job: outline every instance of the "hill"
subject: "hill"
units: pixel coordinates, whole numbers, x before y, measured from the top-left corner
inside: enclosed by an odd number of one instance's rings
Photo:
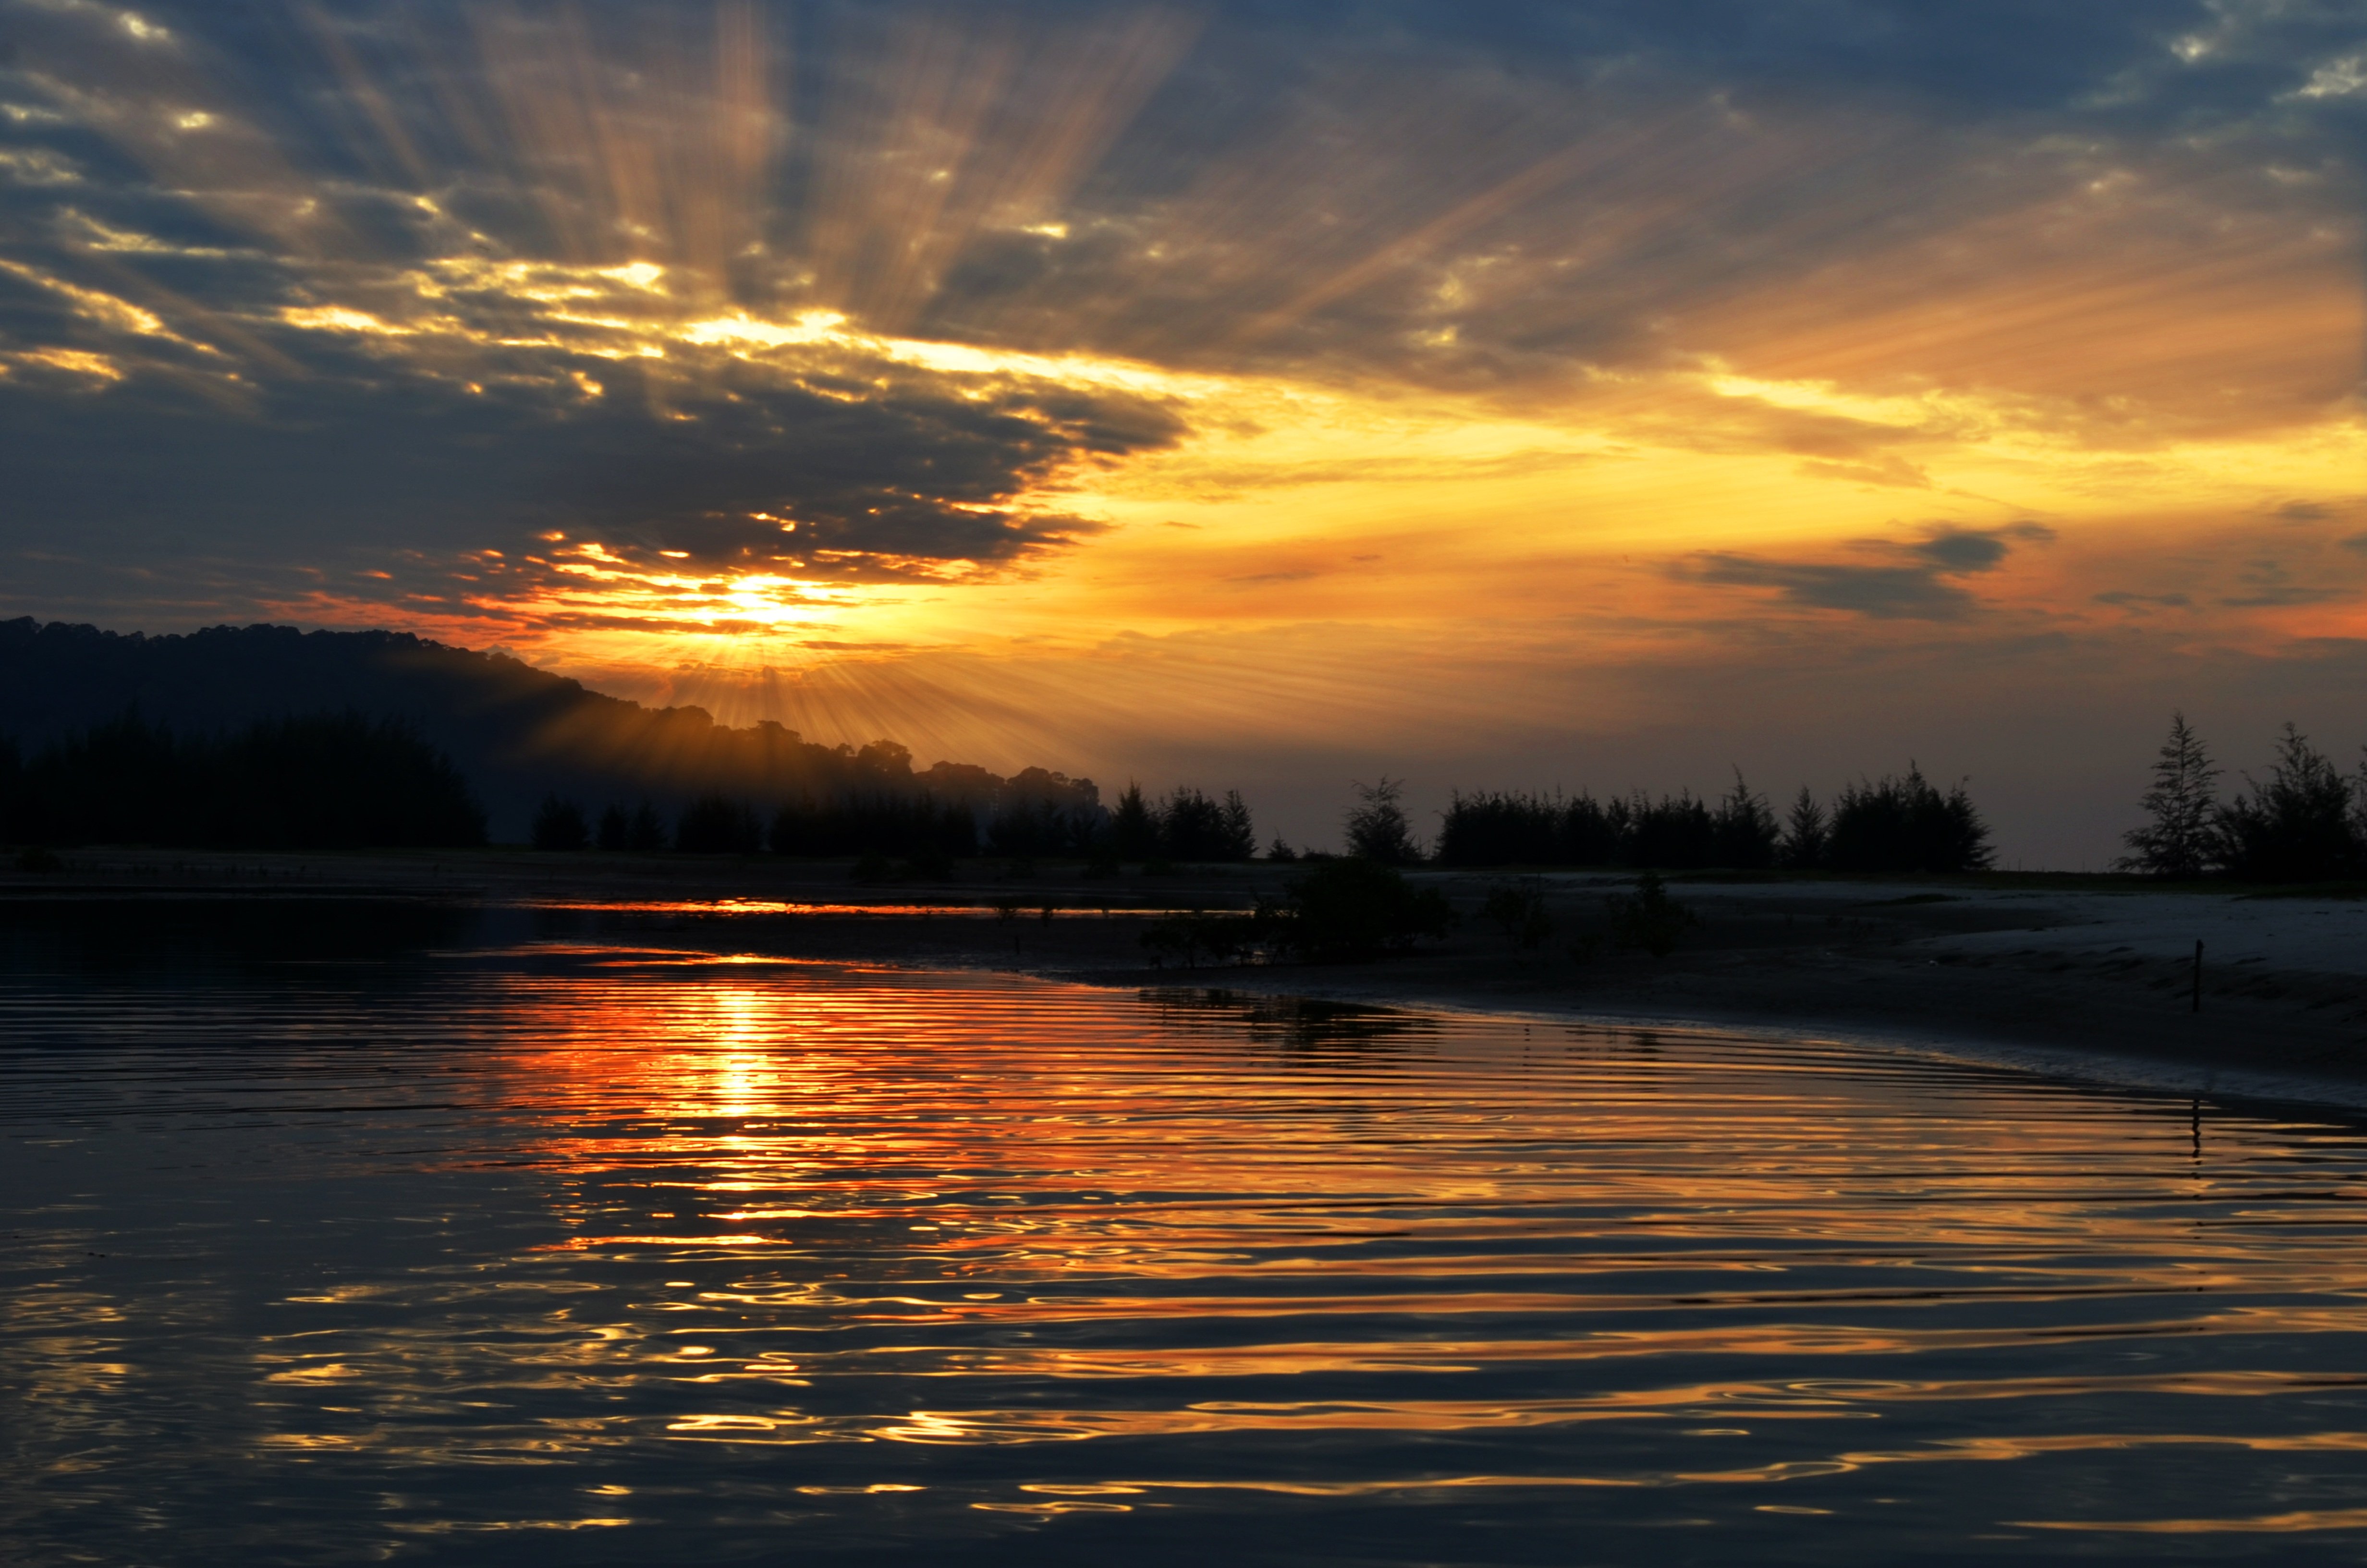
[[[1007,779],[973,765],[943,761],[916,771],[906,748],[884,739],[861,748],[820,745],[773,721],[743,728],[720,725],[700,707],[646,708],[502,655],[450,647],[402,633],[315,631],[261,625],[155,637],[28,618],[0,623],[0,732],[27,754],[131,714],[183,736],[220,736],[266,720],[348,713],[401,723],[451,757],[482,801],[495,841],[523,841],[538,802],[552,793],[592,808],[648,798],[669,818],[700,796],[725,795],[767,812],[785,802],[928,795],[970,807],[982,823],[1016,815],[1100,818],[1093,783],[1034,767]]]

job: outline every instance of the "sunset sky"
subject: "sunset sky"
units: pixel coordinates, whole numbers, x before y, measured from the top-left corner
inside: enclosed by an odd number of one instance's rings
[[[1352,778],[1403,773],[1426,810],[1454,787],[1724,788],[1735,764],[1774,796],[1906,765],[1970,781],[2010,863],[2078,867],[2110,856],[2173,705],[2235,765],[2259,767],[2289,716],[2350,766],[2367,738],[2367,8],[2357,0],[1569,0],[1569,4],[313,5],[0,1],[0,612],[161,632],[232,621],[401,628],[516,655],[621,694],[956,759],[1248,792],[1264,830],[1328,838]]]

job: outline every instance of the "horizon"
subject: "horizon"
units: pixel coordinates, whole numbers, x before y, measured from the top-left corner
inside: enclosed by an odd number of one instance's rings
[[[1751,780],[1738,764],[1725,787],[1703,787],[1689,780],[1658,790],[1637,785],[1497,784],[1473,785],[1469,781],[1432,782],[1424,788],[1400,778],[1418,847],[1437,842],[1438,833],[1423,829],[1426,819],[1444,821],[1455,796],[1468,801],[1490,795],[1524,796],[1536,799],[1590,797],[1604,803],[1657,796],[1665,802],[1685,796],[1714,804],[1740,780],[1780,818],[1793,795]],[[1267,802],[1251,801],[1251,809],[1259,813],[1254,835],[1262,847],[1280,837],[1300,851],[1337,853],[1345,843],[1343,825],[1364,786],[1363,781],[1347,780],[1327,818],[1320,804],[1303,809],[1296,820],[1280,822],[1263,809]],[[1025,769],[1046,769],[1064,785],[1070,782],[1101,794],[1104,807],[1111,807],[1124,791],[1139,787],[1155,802],[1180,791],[1218,796],[1239,785],[1201,777],[1147,781],[1131,772],[1099,778],[1056,765],[1058,759],[1035,758],[1010,766],[1007,771],[1014,775]],[[916,777],[940,766],[978,766],[974,759],[954,756],[931,757],[905,747],[894,735],[818,737],[789,728],[787,739],[850,754],[883,741],[903,750]],[[2112,872],[2126,845],[2116,838],[2114,852],[2097,863],[2053,866],[2029,863],[1996,840],[1995,824],[1983,814],[1996,858],[1992,869],[1999,872],[2073,874]],[[91,633],[102,639],[139,640],[147,643],[187,638],[195,633],[147,633],[95,626],[87,623],[50,622],[26,615],[0,624],[0,629],[21,625],[33,630]],[[692,703],[665,709],[602,691],[572,676],[540,669],[520,659],[529,671],[573,684],[595,697],[620,700],[645,713],[694,712],[719,728],[745,734],[755,726],[733,724]],[[394,628],[313,628],[341,635],[392,637],[475,658],[516,660],[516,655],[501,649],[472,649]],[[1841,779],[1832,788],[1810,791],[1829,809],[1844,790],[1924,771],[1912,757],[1901,767]],[[2224,784],[2219,794],[2239,795],[2256,786],[2249,769],[2225,766],[2224,755],[2212,750],[2209,737],[2196,736],[2218,767]],[[310,636],[306,628],[254,622],[244,626],[224,624],[196,629],[199,632],[233,635],[267,631]],[[329,714],[337,705],[267,704],[254,712],[308,717]],[[80,733],[119,715],[94,711],[62,728],[50,725],[50,739]],[[165,734],[179,729],[191,736],[228,732],[219,725],[176,725],[169,716],[157,720]],[[578,800],[570,795],[569,804],[595,814],[604,807],[630,806],[625,797]],[[0,744],[22,744],[27,735],[0,728]],[[496,830],[495,842],[525,842],[519,832]],[[501,829],[516,829],[526,818],[509,822],[497,817]],[[751,797],[745,804],[768,810],[773,803]],[[1936,778],[1934,784],[1952,786],[1967,781]],[[538,748],[532,736],[521,736],[531,750]],[[2367,762],[2362,762],[2357,776],[2367,781]],[[2142,808],[2133,807],[2129,814],[2135,818]],[[708,786],[693,785],[694,793]]]
[[[515,658],[618,697],[991,767],[1244,791],[1264,838],[1335,839],[1352,780],[1402,775],[1422,823],[1458,788],[1719,793],[1735,765],[1772,801],[1907,768],[1969,784],[2008,866],[2101,869],[2119,850],[2172,708],[2185,710],[2237,783],[2291,719],[2349,768],[2365,741],[2367,32],[2339,9],[2127,2],[2092,6],[1502,6],[1478,17],[1417,2],[1264,6],[609,5],[548,16],[491,6],[439,20],[374,3],[257,8],[0,0],[0,446],[14,479],[0,611],[161,635],[246,621],[405,632]]]

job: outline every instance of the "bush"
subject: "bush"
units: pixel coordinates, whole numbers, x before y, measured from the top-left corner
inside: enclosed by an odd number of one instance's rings
[[[1620,950],[1641,948],[1657,960],[1670,953],[1682,931],[1699,923],[1690,910],[1669,897],[1659,874],[1648,870],[1639,876],[1634,895],[1612,895],[1605,899],[1613,944]]]
[[[1165,917],[1145,930],[1139,939],[1140,944],[1161,957],[1172,954],[1195,968],[1203,953],[1215,962],[1233,962],[1248,957],[1259,945],[1271,922],[1252,915],[1212,914],[1195,910],[1187,915]]]
[[[1554,925],[1546,909],[1543,884],[1536,882],[1500,884],[1489,890],[1484,901],[1480,914],[1524,950],[1536,950],[1552,935]]]
[[[1274,944],[1309,959],[1351,958],[1410,948],[1418,939],[1444,937],[1453,925],[1453,912],[1443,895],[1434,889],[1414,889],[1398,870],[1365,858],[1347,858],[1321,862],[1289,883],[1285,903],[1266,911]]]

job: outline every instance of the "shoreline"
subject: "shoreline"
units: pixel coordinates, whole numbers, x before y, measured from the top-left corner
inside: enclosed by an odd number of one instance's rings
[[[2250,897],[2240,892],[2030,885],[2030,879],[1689,879],[1670,887],[1700,922],[1667,960],[1588,950],[1608,894],[1630,881],[1619,874],[1551,873],[1518,878],[1545,893],[1556,936],[1524,952],[1478,918],[1479,901],[1508,874],[1416,870],[1413,878],[1444,890],[1463,917],[1450,939],[1392,960],[1339,964],[1146,964],[1139,933],[1161,908],[1240,909],[1277,892],[1296,868],[1262,863],[1094,879],[1071,867],[981,866],[946,883],[855,884],[844,863],[488,852],[282,854],[74,851],[61,873],[0,872],[0,908],[17,913],[203,903],[469,905],[556,931],[575,922],[771,953],[933,969],[984,969],[1110,987],[1218,990],[1386,1007],[1522,1015],[1610,1027],[1708,1028],[1896,1051],[2170,1093],[2367,1108],[2367,903],[2339,897]],[[2205,942],[2202,1013],[2191,1011],[2193,942]]]

